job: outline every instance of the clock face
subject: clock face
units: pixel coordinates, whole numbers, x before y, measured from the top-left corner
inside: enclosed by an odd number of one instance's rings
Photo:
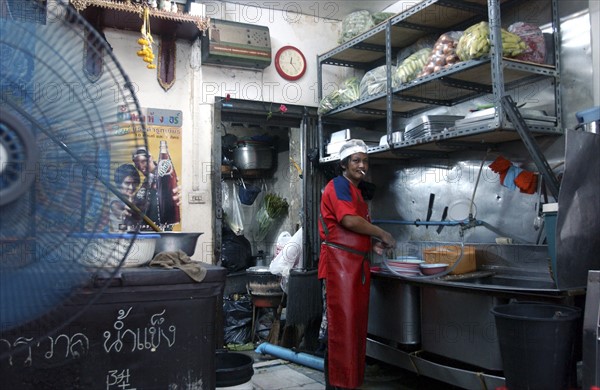
[[[275,54],[275,65],[278,72],[282,77],[288,80],[296,80],[302,77],[306,70],[306,60],[301,51],[292,46],[284,46]]]

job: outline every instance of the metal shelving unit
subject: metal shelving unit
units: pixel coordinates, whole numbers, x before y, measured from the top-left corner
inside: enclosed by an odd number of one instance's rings
[[[560,70],[559,52],[560,48],[557,0],[550,0],[555,60],[553,65],[534,64],[502,57],[498,49],[501,45],[500,18],[501,9],[521,2],[498,0],[427,0],[391,18],[368,31],[318,57],[318,99],[322,99],[322,71],[324,65],[343,66],[366,70],[387,64],[387,91],[376,95],[363,98],[335,109],[318,117],[320,163],[335,161],[333,157],[324,157],[324,128],[328,123],[338,121],[370,122],[385,120],[388,145],[369,148],[369,153],[385,158],[412,158],[435,152],[442,153],[478,144],[507,142],[519,139],[519,135],[504,113],[500,100],[507,90],[550,79],[554,86],[556,123],[528,126],[533,135],[562,135],[560,112],[559,78]],[[391,86],[392,53],[415,42],[426,35],[464,29],[482,20],[487,20],[490,25],[490,38],[493,44],[489,57],[461,62],[430,75],[412,81],[395,88]],[[397,143],[392,143],[393,124],[393,117],[409,118],[438,106],[453,106],[486,95],[491,95],[496,109],[495,120],[484,124],[476,123],[471,127],[447,131],[434,136],[407,140]]]

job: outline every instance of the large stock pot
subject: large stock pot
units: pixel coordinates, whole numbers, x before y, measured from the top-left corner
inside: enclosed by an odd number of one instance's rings
[[[242,171],[249,170],[269,170],[273,168],[274,158],[274,147],[265,142],[255,141],[239,141],[233,151],[233,161],[235,166]]]

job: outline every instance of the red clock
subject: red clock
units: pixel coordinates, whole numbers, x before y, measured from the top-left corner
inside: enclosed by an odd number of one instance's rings
[[[279,49],[275,55],[275,66],[278,73],[284,79],[292,81],[300,79],[305,73],[307,64],[306,60],[302,52],[297,48],[293,46],[284,46]]]

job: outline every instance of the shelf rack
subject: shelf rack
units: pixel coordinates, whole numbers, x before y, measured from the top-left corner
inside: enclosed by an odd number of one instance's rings
[[[559,135],[563,133],[561,128],[559,87],[560,63],[558,54],[560,50],[558,15],[556,0],[549,0],[551,5],[555,60],[553,65],[535,64],[502,57],[496,48],[501,47],[500,16],[500,7],[511,7],[515,1],[491,0],[426,0],[421,3],[385,21],[364,33],[318,57],[318,98],[322,99],[322,73],[324,65],[343,66],[366,70],[387,64],[387,88],[386,92],[360,99],[319,116],[318,122],[320,159],[321,163],[336,161],[337,157],[325,157],[323,127],[329,123],[356,121],[361,122],[386,121],[387,145],[369,148],[369,153],[385,158],[409,158],[467,148],[483,144],[507,142],[519,139],[519,134],[505,116],[500,101],[506,90],[531,84],[548,78],[554,85],[556,123],[529,126],[530,131],[536,135]],[[412,81],[395,88],[391,84],[392,57],[395,52],[430,34],[442,34],[448,31],[464,29],[486,18],[490,25],[490,38],[493,43],[489,57],[461,62],[430,75]],[[392,143],[393,116],[408,118],[438,106],[452,106],[484,95],[492,95],[496,113],[496,120],[486,124],[476,123],[471,127],[447,131],[434,136],[408,140],[397,143]]]

